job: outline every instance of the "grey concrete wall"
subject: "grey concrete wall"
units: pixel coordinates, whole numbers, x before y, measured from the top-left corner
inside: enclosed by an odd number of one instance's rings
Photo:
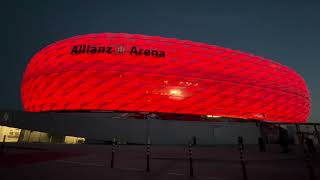
[[[233,144],[237,143],[237,137],[240,135],[244,137],[245,143],[250,144],[256,144],[259,133],[259,127],[254,123],[228,122],[214,120],[201,122],[190,121],[159,120],[155,119],[147,120],[134,118],[125,116],[119,113],[34,113],[14,112],[6,123],[8,123],[15,127],[57,134],[84,137],[99,140],[112,140],[112,138],[116,138],[122,141],[137,143],[145,143],[148,132],[148,126],[151,142],[154,144],[186,144],[195,135],[198,144],[206,145],[221,144]],[[0,121],[1,125],[5,122]]]
[[[237,136],[243,136],[246,142],[250,144],[256,144],[260,132],[258,127],[253,123],[222,122],[216,121],[211,122],[205,121],[206,122],[185,121],[151,120],[151,138],[153,143],[166,144],[177,144],[175,143],[183,144],[187,143],[193,136],[195,136],[198,144],[208,145],[217,144],[233,144],[237,143]]]

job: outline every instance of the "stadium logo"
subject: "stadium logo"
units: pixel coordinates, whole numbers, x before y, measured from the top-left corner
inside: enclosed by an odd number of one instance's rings
[[[120,45],[116,47],[106,46],[83,45],[82,45],[77,45],[73,46],[70,53],[71,55],[90,54],[112,54],[119,55],[128,54],[127,50],[124,46]],[[145,49],[139,48],[135,46],[133,46],[130,48],[129,55],[136,56],[150,56],[154,57],[165,58],[165,51],[160,51],[153,49]]]
[[[116,48],[116,49],[115,53],[119,55],[125,54],[126,52],[126,48],[124,46],[120,45]]]

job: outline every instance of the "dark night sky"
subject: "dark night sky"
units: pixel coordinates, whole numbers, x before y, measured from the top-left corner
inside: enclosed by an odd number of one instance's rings
[[[5,0],[1,2],[1,42],[0,82],[1,86],[0,95],[0,109],[22,110],[20,99],[20,83],[27,64],[31,57],[42,48],[58,40],[81,34],[103,32],[118,32],[137,33],[184,39],[218,45],[254,54],[275,60],[294,69],[305,78],[311,92],[312,102],[312,115],[309,122],[320,122],[320,114],[319,110],[320,100],[320,86],[319,82],[320,72],[319,68],[320,64],[320,1],[277,0],[259,1],[233,0],[209,1],[181,1],[167,0],[150,1],[116,0],[112,1],[102,0],[86,0],[68,1],[64,0],[44,1],[40,0],[26,1]]]

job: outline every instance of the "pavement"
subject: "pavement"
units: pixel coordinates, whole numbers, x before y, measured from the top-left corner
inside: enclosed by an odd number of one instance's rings
[[[165,146],[153,145],[150,149],[150,172],[146,172],[146,146],[140,145],[117,145],[115,149],[114,168],[110,168],[111,162],[111,145],[88,145],[44,144],[15,144],[9,143],[5,145],[5,151],[0,157],[0,180],[28,179],[37,180],[66,180],[75,179],[79,180],[108,179],[113,179],[117,180],[126,179],[135,180],[188,179],[219,180],[230,180],[243,179],[242,168],[240,161],[239,152],[236,146],[196,146],[192,148],[193,166],[194,177],[190,177],[190,168],[188,147],[183,145],[171,146]],[[244,158],[246,162],[246,169],[248,180],[282,180],[286,179],[295,180],[310,180],[309,172],[301,146],[290,146],[290,153],[281,153],[281,148],[277,145],[267,145],[267,152],[259,152],[257,145],[245,145]],[[317,147],[317,153],[312,154],[310,162],[312,165],[316,179],[320,179],[320,147]]]

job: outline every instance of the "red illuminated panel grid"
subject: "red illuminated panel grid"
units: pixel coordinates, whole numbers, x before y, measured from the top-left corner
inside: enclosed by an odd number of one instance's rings
[[[236,118],[266,120],[281,122],[306,122],[310,113],[310,99],[308,90],[304,81],[296,72],[289,68],[267,59],[249,54],[216,46],[188,41],[140,35],[103,33],[78,36],[63,40],[50,45],[39,52],[33,57],[26,70],[23,78],[21,91],[24,110],[34,112],[68,110],[106,110],[139,111],[224,116]],[[121,47],[126,49],[125,53],[119,54],[87,54],[71,55],[72,46],[88,44],[95,46],[110,46],[114,48]],[[140,55],[142,56],[130,55],[130,51],[133,46],[138,48],[165,51],[165,58]]]

